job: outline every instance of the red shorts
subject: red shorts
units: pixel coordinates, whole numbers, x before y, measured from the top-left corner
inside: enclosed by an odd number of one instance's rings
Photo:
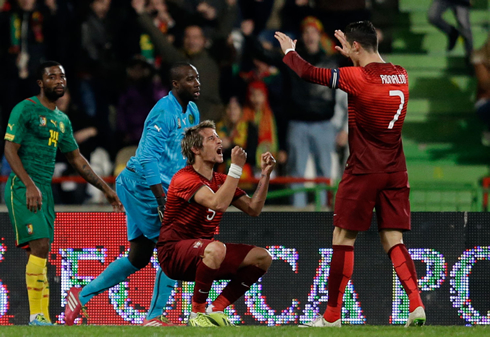
[[[194,281],[197,268],[202,261],[202,256],[207,245],[215,240],[205,239],[191,239],[174,242],[170,242],[159,248],[158,253],[160,265],[165,274],[172,279],[186,281]],[[231,279],[236,273],[238,268],[245,258],[249,251],[256,246],[244,244],[226,243],[226,256],[220,267],[216,280],[227,279]]]
[[[364,231],[368,230],[371,224],[373,209],[376,209],[376,214],[378,227],[378,231],[385,229],[395,229],[404,231],[411,229],[409,195],[410,187],[408,181],[408,175],[406,171],[401,172],[358,175],[344,173],[336,195],[334,211],[334,226],[349,230],[360,231]]]

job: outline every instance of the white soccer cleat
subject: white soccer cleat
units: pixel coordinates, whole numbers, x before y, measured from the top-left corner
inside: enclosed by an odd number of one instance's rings
[[[325,320],[323,316],[322,317],[321,315],[316,318],[310,322],[308,323],[298,325],[298,327],[335,327],[340,328],[341,326],[341,319],[339,319],[331,323]]]
[[[419,306],[414,311],[410,313],[407,321],[405,325],[405,329],[411,326],[422,326],[425,324],[426,320],[426,316],[424,308],[425,307]]]

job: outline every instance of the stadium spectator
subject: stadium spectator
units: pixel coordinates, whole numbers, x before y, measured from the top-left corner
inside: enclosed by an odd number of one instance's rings
[[[223,108],[222,100],[220,94],[220,83],[221,77],[220,64],[224,55],[230,55],[222,49],[217,50],[213,50],[214,47],[223,46],[217,40],[227,40],[236,17],[237,7],[234,0],[227,0],[227,7],[218,18],[218,26],[213,34],[212,45],[209,49],[206,46],[209,41],[205,36],[203,28],[194,24],[190,25],[185,29],[182,48],[180,49],[174,46],[167,36],[160,31],[153,23],[152,19],[145,11],[144,4],[144,0],[133,0],[132,5],[138,16],[138,21],[144,31],[149,34],[157,52],[162,58],[162,62],[169,64],[180,61],[187,61],[195,65],[201,72],[202,77],[206,82],[203,88],[198,104],[199,109],[202,115],[203,119],[219,120],[222,116]]]
[[[150,17],[153,24],[161,33],[166,35],[170,42],[174,43],[176,39],[180,39],[183,33],[188,17],[187,12],[183,9],[174,1],[156,0],[145,0],[143,5],[144,11]],[[129,48],[133,49],[130,53],[131,59],[136,55],[140,55],[159,72],[162,65],[162,58],[155,49],[155,45],[150,36],[137,22],[138,15],[129,7],[130,11],[128,26],[122,28],[126,37],[125,42],[125,49]],[[163,66],[161,76],[166,78],[165,73],[169,68]]]
[[[56,46],[57,24],[56,8],[50,8],[44,5],[37,5],[36,0],[13,0],[5,4],[4,11],[0,11],[0,61],[2,65],[0,72],[0,120],[1,132],[5,131],[10,112],[17,103],[26,97],[34,95],[39,91],[36,82],[36,69],[40,63],[47,59],[57,59],[56,49],[48,47]]]
[[[304,177],[308,158],[311,153],[315,166],[316,176],[332,178],[332,157],[336,149],[336,139],[339,132],[344,132],[340,125],[336,125],[331,121],[335,114],[342,116],[347,115],[347,96],[344,91],[331,89],[325,86],[319,86],[302,81],[298,76],[289,70],[289,74],[291,81],[291,104],[288,110],[289,122],[287,138],[288,160],[288,174],[295,177]],[[339,61],[337,57],[331,55],[332,41],[325,35],[321,22],[313,17],[307,17],[302,23],[302,38],[298,48],[306,61],[316,66],[326,68],[335,68],[339,66]],[[306,193],[296,193],[293,197],[293,206],[298,207],[306,207],[307,203]],[[326,205],[326,194],[322,193],[322,204]],[[297,187],[302,185],[293,185]]]
[[[254,34],[258,35],[266,28],[266,24],[272,11],[274,3],[274,0],[262,0],[258,1],[240,1],[240,10],[241,16],[243,20],[252,20],[254,23]]]
[[[269,152],[274,156],[277,154],[279,148],[278,141],[276,121],[269,104],[268,93],[268,89],[264,82],[260,81],[255,81],[248,84],[247,97],[247,103],[244,107],[243,112],[243,120],[252,123],[257,129],[258,136],[257,143],[257,148],[255,153],[250,153],[250,156],[256,156],[256,170],[260,169],[261,162],[260,159],[262,153]]]
[[[325,31],[329,36],[333,36],[336,29],[344,27],[351,22],[354,22],[371,19],[371,12],[369,7],[371,2],[364,0],[345,0],[341,1],[321,0],[316,0],[314,3],[314,15],[318,17],[322,23]]]
[[[225,326],[233,325],[224,313],[225,308],[242,296],[259,278],[265,274],[272,262],[272,257],[266,249],[244,244],[223,243],[213,240],[215,231],[225,211],[231,204],[250,216],[259,216],[265,203],[271,173],[276,162],[270,152],[261,155],[261,176],[256,190],[251,199],[238,185],[247,156],[243,149],[237,146],[232,151],[232,164],[227,175],[215,172],[213,166],[223,162],[222,143],[215,130],[213,121],[204,121],[197,126],[187,129],[182,144],[182,151],[187,160],[188,165],[177,173],[172,180],[168,193],[167,207],[157,246],[160,265],[167,275],[173,279],[195,282],[191,311],[188,321],[189,325],[202,327]],[[206,304],[213,280],[232,279],[207,309]]]
[[[296,42],[281,32],[277,32],[276,36],[285,55],[283,61],[303,79],[310,82],[345,90],[349,95],[349,139],[350,155],[336,195],[334,214],[333,249],[328,284],[328,303],[324,314],[303,326],[308,327],[341,327],[343,294],[352,275],[354,263],[354,245],[358,232],[368,230],[371,224],[374,208],[376,212],[378,229],[382,245],[392,262],[399,279],[409,298],[409,316],[405,326],[426,324],[425,308],[422,302],[414,263],[403,242],[403,232],[411,228],[410,217],[409,188],[406,164],[401,137],[402,126],[406,116],[408,99],[408,76],[405,68],[384,62],[378,52],[378,45],[376,29],[369,20],[349,24],[346,28],[346,34],[337,29],[335,36],[340,42],[342,47],[336,47],[342,54],[352,60],[354,67],[347,67],[330,69],[316,67],[302,59],[295,50]]]
[[[315,15],[315,11],[309,0],[285,0],[284,6],[281,11],[281,30],[287,32],[293,36],[297,37],[301,35],[300,26],[301,28],[301,23],[306,17]]]
[[[486,125],[487,129],[483,132],[482,139],[482,143],[487,146],[490,146],[490,33],[484,45],[479,49],[473,52],[471,61],[472,61],[475,71],[475,75],[477,79],[477,101],[475,105],[477,115]]]
[[[217,171],[221,173],[225,172],[231,164],[231,154],[232,150],[235,146],[239,146],[250,153],[256,153],[258,137],[256,125],[252,122],[243,120],[243,111],[237,97],[232,97],[227,105],[224,117],[216,125],[216,130],[222,141],[223,163],[218,166]],[[243,171],[242,178],[250,178],[254,177],[253,170],[255,166],[256,160],[255,156],[251,155],[247,156],[247,160],[243,167]]]
[[[287,159],[287,174],[296,177],[304,177],[309,153],[313,155],[317,176],[332,178],[332,163],[331,156],[335,151],[336,139],[345,142],[345,131],[347,107],[347,95],[342,90],[332,90],[327,87],[319,87],[313,84],[304,83],[297,75],[283,64],[281,55],[272,51],[268,51],[261,47],[251,34],[249,29],[244,30],[242,26],[247,48],[258,58],[279,67],[284,75],[284,83],[283,98],[285,117],[278,117],[283,129],[287,129],[280,138],[288,144],[280,146],[288,151],[279,156],[278,161],[283,162]],[[322,23],[317,19],[311,16],[304,19],[301,26],[302,37],[298,46],[307,61],[319,66],[330,67],[339,67],[339,60],[336,55],[332,55],[335,50],[333,41],[324,33]],[[307,197],[305,193],[296,193],[293,197],[293,206],[298,207],[307,207]],[[322,204],[326,204],[326,193],[322,193]],[[301,187],[301,184],[292,184],[293,188]]]
[[[448,39],[447,50],[449,51],[453,50],[460,35],[463,36],[465,52],[468,62],[473,50],[473,43],[471,27],[469,15],[470,5],[470,0],[433,0],[428,12],[428,19],[430,23],[446,34]],[[458,24],[458,28],[455,27],[446,22],[442,17],[443,13],[448,9],[452,10],[456,18]]]
[[[116,178],[116,189],[126,211],[126,222],[130,247],[129,255],[114,261],[95,279],[83,288],[72,287],[66,296],[65,319],[67,325],[72,325],[84,306],[96,295],[123,281],[130,275],[145,267],[151,260],[162,222],[168,188],[173,175],[181,168],[185,166],[185,160],[182,156],[180,143],[183,137],[183,128],[197,125],[199,120],[199,111],[194,102],[199,99],[200,91],[199,73],[193,65],[186,63],[176,63],[170,70],[172,82],[172,90],[168,95],[160,99],[148,115],[136,154],[128,161],[126,169]],[[148,313],[142,324],[146,326],[165,326],[172,325],[163,314],[163,309],[176,282],[166,277],[159,268],[155,280],[154,292]]]
[[[95,117],[98,123],[98,129],[102,131],[99,138],[100,145],[113,155],[115,150],[113,141],[114,130],[109,121],[109,105],[117,100],[117,90],[124,77],[124,68],[117,53],[116,36],[116,27],[119,19],[115,11],[111,11],[111,0],[90,0],[89,5],[89,11],[80,28],[80,48],[77,61],[77,71],[79,86],[78,90],[82,107],[89,116]]]
[[[117,107],[117,126],[116,130],[121,140],[121,147],[133,145],[137,145],[143,131],[143,127],[148,113],[159,99],[168,94],[168,90],[164,88],[159,77],[155,73],[151,65],[141,58],[136,58],[130,61],[126,69],[127,81],[127,85],[120,94]]]
[[[53,175],[56,152],[58,148],[66,155],[68,161],[85,180],[102,191],[115,210],[123,211],[123,207],[116,194],[92,169],[89,163],[81,154],[74,138],[70,120],[57,107],[57,100],[65,94],[66,81],[64,69],[58,62],[48,61],[39,66],[37,72],[37,81],[41,92],[36,96],[28,98],[16,105],[11,113],[5,138],[5,155],[12,170],[6,185],[5,196],[10,219],[16,235],[16,245],[26,250],[28,257],[25,273],[30,312],[29,325],[52,325],[49,315],[49,285],[47,277],[47,259],[54,236],[54,225],[55,215],[51,179]]]

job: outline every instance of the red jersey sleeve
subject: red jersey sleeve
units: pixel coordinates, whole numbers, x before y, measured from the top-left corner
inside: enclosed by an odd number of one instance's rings
[[[334,69],[319,68],[312,65],[299,56],[298,52],[292,51],[285,55],[283,59],[284,63],[290,67],[301,78],[310,82],[327,86],[334,89],[338,88],[343,90],[349,94],[357,95],[358,94],[363,85],[362,67],[346,67]]]
[[[197,175],[187,172],[181,172],[181,174],[175,175],[173,183],[174,190],[174,194],[178,197],[190,202],[193,197],[201,187],[206,186]]]

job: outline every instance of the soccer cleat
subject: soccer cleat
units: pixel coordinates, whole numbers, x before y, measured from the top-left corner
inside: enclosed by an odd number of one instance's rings
[[[341,326],[341,319],[339,319],[331,323],[325,320],[323,316],[320,315],[309,323],[298,325],[298,327],[336,327],[340,328]]]
[[[43,314],[37,314],[34,320],[30,321],[29,324],[31,326],[53,326],[54,324],[49,321]]]
[[[425,324],[426,320],[426,316],[424,307],[420,306],[410,313],[407,321],[405,325],[405,329],[411,326],[422,326]]]
[[[84,317],[89,318],[86,312],[86,308],[82,305],[79,299],[79,294],[83,288],[76,287],[72,287],[67,293],[66,299],[65,314],[65,325],[72,326],[75,320],[81,312]]]
[[[226,314],[225,315],[223,311],[212,311],[213,305],[209,305],[206,309],[206,313],[209,318],[210,321],[217,326],[235,326],[228,318]]]
[[[152,319],[148,320],[145,318],[143,324],[142,322],[142,326],[173,326],[174,324],[169,321],[164,315],[161,315]]]
[[[189,326],[198,327],[217,327],[217,325],[213,324],[213,323],[206,314],[202,313],[197,313],[191,312],[191,313],[188,320],[188,324]]]

